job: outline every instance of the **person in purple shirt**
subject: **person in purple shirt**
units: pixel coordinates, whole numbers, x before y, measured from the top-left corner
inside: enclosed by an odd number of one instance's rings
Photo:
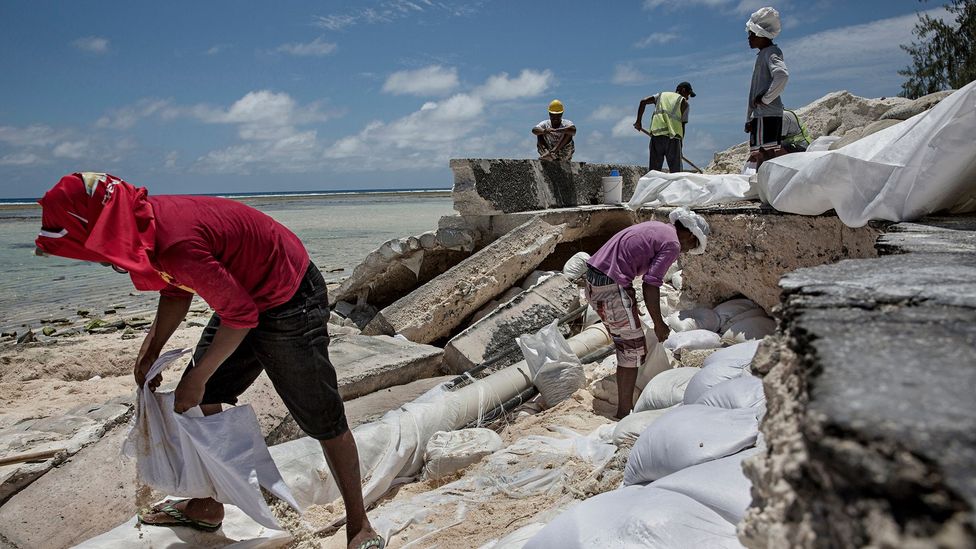
[[[630,413],[633,405],[633,396],[638,370],[648,353],[642,324],[639,315],[633,282],[635,278],[642,277],[643,296],[647,310],[653,322],[655,335],[662,343],[671,333],[664,321],[660,310],[660,289],[667,271],[681,252],[700,254],[704,252],[710,230],[706,221],[699,215],[684,208],[678,208],[669,215],[670,224],[654,221],[643,222],[629,227],[617,233],[588,260],[585,293],[587,300],[603,321],[613,339],[617,360],[617,380],[618,400],[617,419],[621,419]]]

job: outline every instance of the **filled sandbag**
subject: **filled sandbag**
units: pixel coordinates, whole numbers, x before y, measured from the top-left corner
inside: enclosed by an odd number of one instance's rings
[[[691,379],[700,371],[698,368],[680,367],[661,372],[650,381],[641,393],[634,407],[634,412],[641,412],[649,410],[658,410],[668,408],[683,402],[684,394],[687,386]]]
[[[705,360],[701,369],[688,384],[684,394],[683,403],[688,404],[694,403],[707,390],[724,381],[741,376],[746,367],[750,364],[758,348],[760,341],[749,341],[718,350]]]
[[[532,382],[545,400],[548,407],[554,406],[567,398],[585,385],[586,380],[582,365],[562,335],[558,332],[558,319],[535,334],[526,334],[515,339],[521,349],[532,377]]]
[[[502,448],[503,444],[501,437],[495,432],[489,429],[481,428],[470,428],[453,431],[440,431],[433,434],[426,444],[425,453],[425,472],[428,479],[440,479],[476,463],[486,456]]]
[[[755,445],[758,436],[759,410],[751,408],[736,409],[732,410],[696,404],[677,406],[652,423],[640,436],[632,448],[624,473],[624,486],[653,481],[691,466],[728,456]]]
[[[734,525],[743,520],[746,511],[752,501],[751,490],[751,482],[742,472],[742,460],[757,454],[760,450],[751,448],[730,456],[693,466],[671,474],[653,482],[649,486],[675,492],[689,497],[706,506]]]
[[[722,344],[720,336],[715,332],[701,329],[679,332],[672,332],[664,343],[665,348],[672,351],[683,349],[695,350],[696,349],[711,349],[721,347]]]
[[[741,314],[756,309],[761,309],[757,303],[745,298],[737,298],[722,303],[714,307],[714,312],[718,315],[720,327],[714,331],[723,332],[728,329],[731,320]]]
[[[694,404],[700,404],[728,409],[749,408],[761,405],[765,402],[765,396],[761,379],[750,374],[745,374],[739,377],[722,382],[704,392],[699,398],[695,400]]]
[[[588,266],[586,262],[590,259],[590,254],[583,252],[578,252],[571,257],[564,265],[562,273],[570,280],[575,282],[583,277],[587,271]]]
[[[692,309],[677,311],[668,316],[664,319],[666,324],[675,332],[681,332],[700,329],[714,332],[718,331],[721,325],[721,321],[718,315],[713,309],[704,307],[697,307]]]
[[[617,446],[630,446],[634,444],[644,430],[655,421],[666,413],[668,409],[661,409],[657,410],[649,410],[632,413],[620,420],[614,428],[613,437],[613,443]]]
[[[624,549],[669,548],[698,548],[721,549],[742,547],[737,538],[735,526],[706,506],[682,494],[649,486],[629,486],[592,497],[562,513],[525,544],[524,549],[581,549],[604,548]]]
[[[753,316],[730,324],[729,328],[723,333],[722,338],[728,340],[732,340],[738,342],[744,342],[750,340],[762,339],[776,332],[776,324],[775,320],[767,316]]]

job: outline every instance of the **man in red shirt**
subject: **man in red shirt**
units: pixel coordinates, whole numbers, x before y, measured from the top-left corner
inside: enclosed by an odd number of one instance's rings
[[[329,359],[327,323],[329,313],[325,282],[296,235],[263,213],[235,201],[212,197],[182,196],[153,196],[109,174],[77,173],[63,177],[42,199],[42,229],[36,243],[38,253],[109,264],[128,274],[137,289],[161,292],[156,317],[139,351],[134,368],[135,383],[158,388],[163,376],[145,380],[148,370],[188,312],[194,292],[206,301],[215,311],[176,390],[175,411],[180,413],[199,405],[206,416],[220,412],[223,403],[232,405],[264,370],[297,423],[310,436],[319,440],[345,503],[349,548],[381,548],[385,543],[369,524],[362,497],[358,450],[347,424],[334,368]],[[218,529],[224,514],[223,505],[210,497],[164,502],[139,518],[143,524],[162,526],[187,526],[210,531]]]

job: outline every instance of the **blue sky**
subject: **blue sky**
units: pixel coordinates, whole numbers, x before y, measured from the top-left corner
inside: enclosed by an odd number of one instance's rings
[[[0,170],[0,197],[36,197],[71,171],[108,171],[159,194],[386,188],[449,188],[453,180],[447,163],[451,157],[523,158],[536,156],[531,126],[546,117],[546,104],[555,97],[566,103],[566,116],[578,125],[575,160],[646,164],[646,139],[632,129],[638,100],[688,79],[696,90],[684,153],[703,167],[714,153],[742,141],[746,97],[755,53],[746,46],[745,19],[760,5],[773,5],[783,14],[784,30],[778,39],[792,76],[783,98],[788,107],[799,107],[831,91],[845,89],[868,98],[898,94],[908,57],[898,45],[910,42],[917,9],[941,11],[940,2],[907,0],[789,0],[770,4],[748,0],[658,0],[598,2],[399,0],[344,2],[169,1],[165,2],[61,2],[8,0],[0,4]]]

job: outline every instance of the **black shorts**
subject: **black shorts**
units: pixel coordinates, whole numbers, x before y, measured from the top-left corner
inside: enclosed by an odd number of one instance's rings
[[[780,145],[782,138],[782,116],[774,116],[772,117],[765,117],[753,118],[750,134],[750,150],[754,151],[763,148],[772,148]]]
[[[221,364],[207,382],[202,404],[236,404],[239,396],[265,371],[286,407],[302,430],[312,438],[326,440],[340,435],[348,430],[342,399],[338,390],[336,372],[329,358],[327,323],[330,314],[325,282],[319,270],[311,262],[297,290],[289,302],[260,313],[257,327],[253,328],[230,357]],[[193,361],[184,374],[201,358],[213,340],[221,321],[216,313],[205,328],[194,352]]]

